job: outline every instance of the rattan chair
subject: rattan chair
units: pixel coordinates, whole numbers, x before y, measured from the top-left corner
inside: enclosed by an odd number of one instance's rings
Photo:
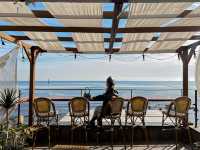
[[[162,126],[166,125],[165,123],[168,117],[171,120],[172,124],[175,128],[176,136],[176,146],[178,142],[178,130],[180,130],[182,128],[188,129],[187,130],[190,144],[192,144],[192,141],[189,127],[188,120],[188,113],[191,103],[191,99],[185,96],[182,97],[179,97],[175,99],[175,100],[171,102],[167,110],[163,111],[162,112],[163,115],[162,120]]]
[[[103,116],[102,120],[105,120],[110,129],[111,133],[111,146],[113,149],[113,140],[114,126],[116,121],[117,121],[120,128],[123,134],[124,132],[122,130],[121,115],[123,107],[124,99],[119,97],[115,97],[117,98],[114,98],[108,102],[108,104],[110,108],[110,114],[107,114]],[[124,139],[124,134],[123,137]]]
[[[76,97],[72,99],[71,100],[68,104],[69,108],[69,109],[71,120],[71,132],[72,130],[71,139],[71,143],[73,143],[74,130],[80,127],[84,127],[85,133],[85,141],[87,144],[87,127],[89,120],[89,113],[90,107],[89,103],[87,99],[83,97]]]
[[[42,97],[41,97],[39,98],[34,99],[34,103],[33,104],[37,121],[37,125],[32,126],[31,129],[32,131],[33,129],[33,147],[34,149],[36,139],[37,137],[38,132],[39,132],[46,128],[48,131],[48,135],[49,149],[51,145],[50,132],[50,124],[55,123],[58,128],[58,114],[56,112],[55,106],[51,99]]]
[[[131,146],[133,145],[134,129],[135,127],[140,125],[141,123],[144,130],[144,134],[146,139],[147,145],[148,143],[148,137],[147,130],[145,124],[145,120],[146,112],[148,104],[148,100],[144,97],[136,96],[138,97],[134,97],[130,99],[127,105],[125,120],[125,126],[127,126],[128,120],[130,120],[132,129],[131,134]],[[140,122],[138,124],[138,118]]]
[[[48,125],[50,124],[50,122],[55,121],[57,126],[58,126],[58,114],[56,112],[55,106],[53,102],[51,102],[53,101],[47,98],[42,97],[34,99],[34,107],[35,113],[37,120],[37,124],[47,123],[45,124]]]

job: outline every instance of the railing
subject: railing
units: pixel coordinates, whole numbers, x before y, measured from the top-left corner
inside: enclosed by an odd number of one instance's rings
[[[118,90],[120,94],[119,95],[125,98],[126,101],[134,96],[139,95],[134,93],[141,93],[137,91],[142,91],[144,94],[139,94],[148,98],[149,102],[158,103],[160,103],[161,102],[165,104],[163,106],[167,104],[175,98],[182,95],[182,90],[180,89],[171,89],[155,90],[147,89],[143,90],[139,89],[132,89],[124,88],[120,89],[116,89]],[[66,102],[70,100],[72,98],[70,97],[79,96],[83,96],[83,94],[85,90],[85,88],[67,89],[40,89],[42,88],[34,90],[36,91],[35,95],[37,96],[41,96],[50,97],[53,101],[58,102]],[[160,97],[156,96],[157,97],[149,96],[145,95],[145,93],[152,92],[150,91],[158,93],[162,91],[163,93],[167,91],[180,91],[174,93],[178,94],[173,97],[169,97],[169,96],[165,98],[163,95],[163,97],[159,96]],[[193,106],[190,108],[194,110],[194,123],[195,127],[197,127],[198,119],[198,108],[197,101],[198,97],[197,92],[195,89],[195,93],[193,96],[194,101],[191,102],[193,102]],[[49,94],[45,93],[36,93],[39,91],[56,91],[57,94],[59,90],[61,94],[62,93],[63,93],[63,96],[53,96],[52,98],[53,93]],[[19,103],[18,108],[17,114],[18,118],[18,124],[20,121],[21,109],[21,105],[27,102],[28,98],[27,98],[21,103]],[[90,92],[94,94],[91,95],[96,95],[101,94],[104,90],[105,89],[99,88],[95,89],[90,89]],[[21,98],[25,96],[27,96],[28,90],[29,89],[24,89],[20,90],[19,94]],[[65,96],[66,92],[65,94],[66,91],[77,91],[73,93],[76,95],[73,95]],[[123,94],[121,93],[125,92],[126,96]],[[129,96],[127,96],[127,93],[129,93]],[[157,109],[161,109],[162,108],[157,108]],[[96,101],[92,101],[90,102],[94,102]],[[63,90],[65,92],[62,92]],[[158,106],[160,107],[162,105]],[[102,92],[100,92],[101,90]]]

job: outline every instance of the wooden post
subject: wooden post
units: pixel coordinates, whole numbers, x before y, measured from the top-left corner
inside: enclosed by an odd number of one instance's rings
[[[188,50],[184,51],[183,52],[184,59],[183,62],[183,96],[188,96],[188,62],[189,64],[188,60],[187,62]]]
[[[183,64],[183,91],[182,95],[184,96],[188,96],[188,65],[191,59],[193,54],[194,54],[195,50],[196,47],[194,47],[190,48],[184,49],[181,51],[179,53],[180,56]],[[190,49],[190,51],[188,50]]]
[[[34,120],[33,119],[33,104],[35,89],[35,65],[36,59],[40,51],[40,48],[36,46],[32,46],[31,49],[30,64],[30,75],[29,90],[29,123],[28,121],[29,126],[32,126]]]

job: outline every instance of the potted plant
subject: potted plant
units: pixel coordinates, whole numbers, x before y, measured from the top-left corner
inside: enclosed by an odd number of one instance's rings
[[[0,92],[0,106],[4,108],[6,113],[6,126],[8,130],[9,122],[9,110],[16,105],[18,97],[17,95],[17,91],[14,89],[9,89],[7,88]]]

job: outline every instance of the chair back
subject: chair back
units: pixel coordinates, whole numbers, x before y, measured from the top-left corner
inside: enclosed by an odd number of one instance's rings
[[[183,114],[187,114],[191,104],[191,99],[185,96],[181,97],[179,97],[175,99],[174,104],[175,112],[178,113]]]
[[[53,106],[54,108],[54,105],[50,99],[42,97],[34,99],[34,106],[36,115],[47,113],[50,113],[52,108]]]
[[[115,97],[117,98],[114,98],[110,101],[109,102],[110,107],[111,111],[111,115],[121,115],[122,109],[123,107],[124,99],[119,97]]]
[[[134,98],[130,99],[129,104],[130,102],[132,112],[143,112],[145,115],[147,108],[148,104],[148,100],[144,97],[138,96],[136,97],[132,97]]]
[[[90,111],[88,110],[89,104],[89,103],[87,99],[83,97],[76,97],[72,99],[71,100],[69,103],[69,108],[70,114],[74,113],[72,114],[80,113],[84,113]]]

